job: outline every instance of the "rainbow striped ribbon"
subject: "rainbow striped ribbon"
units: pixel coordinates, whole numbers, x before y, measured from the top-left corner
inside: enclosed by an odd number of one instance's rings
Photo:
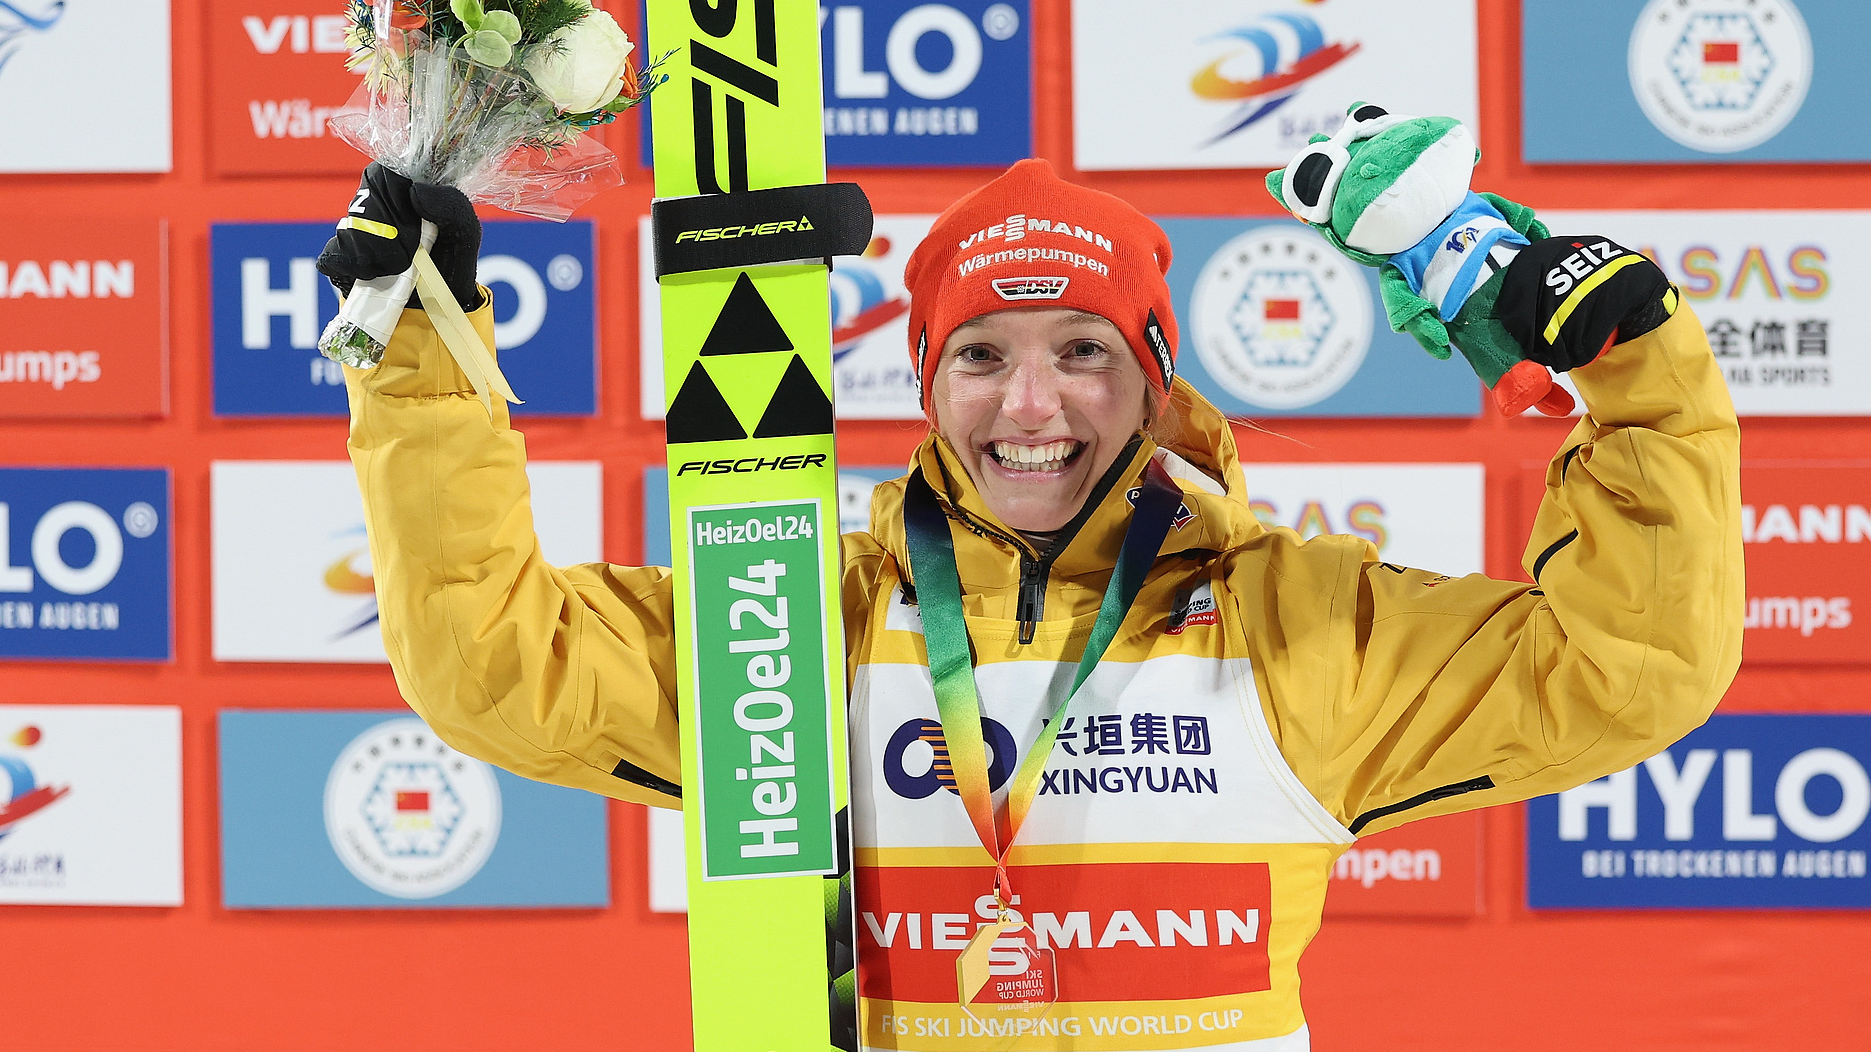
[[[910,478],[904,511],[913,583],[918,597],[938,712],[957,789],[975,830],[996,865],[995,895],[1003,911],[1011,898],[1006,869],[1006,858],[1029,812],[1067,709],[1115,636],[1156,557],[1181,504],[1181,491],[1163,468],[1151,458],[1116,563],[1069,692],[1056,703],[1039,736],[1010,781],[1003,808],[997,816],[992,800],[982,717],[961,598],[961,586],[946,514],[921,471]]]

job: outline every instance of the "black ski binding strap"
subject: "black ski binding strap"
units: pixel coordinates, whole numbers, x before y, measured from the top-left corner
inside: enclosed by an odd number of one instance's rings
[[[703,271],[863,253],[872,238],[873,214],[867,197],[856,183],[812,184],[658,200],[652,206],[656,277]]]

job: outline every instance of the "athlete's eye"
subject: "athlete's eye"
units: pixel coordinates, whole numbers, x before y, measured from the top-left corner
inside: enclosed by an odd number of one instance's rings
[[[972,344],[961,348],[956,352],[956,356],[960,361],[976,363],[992,362],[994,353],[992,348],[986,345]]]
[[[1093,357],[1106,353],[1106,348],[1098,342],[1087,340],[1074,342],[1069,349],[1071,356],[1082,358]]]

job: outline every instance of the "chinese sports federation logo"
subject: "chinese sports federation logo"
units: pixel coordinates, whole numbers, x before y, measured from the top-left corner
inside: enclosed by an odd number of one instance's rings
[[[324,806],[326,830],[334,850],[350,872],[372,889],[402,899],[428,899],[458,888],[477,873],[491,855],[500,831],[501,797],[494,774],[487,765],[452,750],[419,719],[401,718],[378,724],[358,736],[343,750],[327,778]]]
[[[1232,45],[1229,50],[1197,71],[1190,80],[1191,92],[1204,101],[1236,104],[1206,145],[1221,141],[1262,120],[1296,96],[1307,81],[1352,55],[1360,48],[1359,42],[1328,42],[1316,20],[1297,13],[1272,13],[1207,38]]]
[[[1812,77],[1812,47],[1806,26],[1791,0],[1650,0],[1633,28],[1628,51],[1629,76],[1637,100],[1646,117],[1673,141],[1705,153],[1730,153],[1760,145],[1775,136],[1795,117],[1804,100]]]
[[[1246,403],[1270,409],[1294,409],[1312,405],[1337,392],[1359,370],[1373,334],[1369,288],[1354,267],[1317,235],[1304,228],[1282,225],[1256,228],[1231,239],[1209,259],[1195,282],[1191,299],[1192,342],[1206,371],[1223,388]]]

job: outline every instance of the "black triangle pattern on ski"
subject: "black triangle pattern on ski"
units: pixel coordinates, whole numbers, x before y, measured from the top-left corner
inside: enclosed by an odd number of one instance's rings
[[[671,444],[708,441],[743,440],[747,437],[745,430],[701,362],[697,361],[692,366],[667,413],[666,420],[666,441]]]
[[[743,270],[737,278],[699,353],[703,356],[709,356],[794,350],[794,345],[747,273]]]
[[[834,430],[833,404],[801,356],[794,354],[752,436],[762,438],[827,434]]]

